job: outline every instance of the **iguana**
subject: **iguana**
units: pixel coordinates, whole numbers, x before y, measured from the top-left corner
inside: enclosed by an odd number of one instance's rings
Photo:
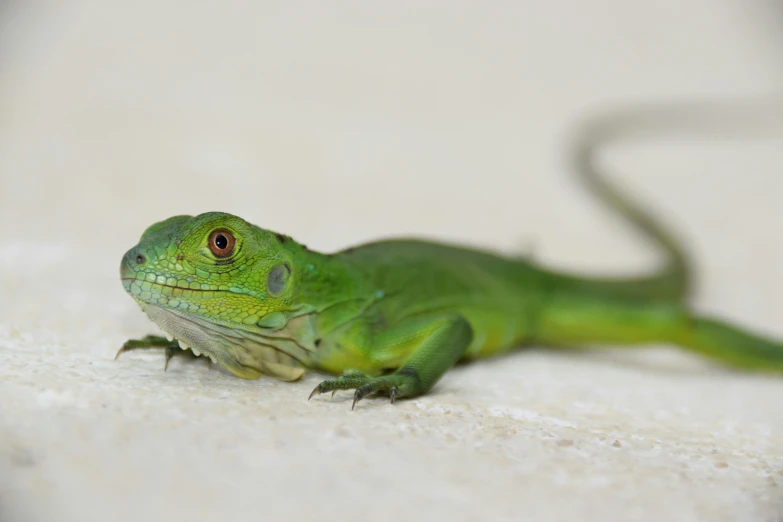
[[[330,254],[313,251],[285,235],[258,227],[234,215],[217,212],[172,217],[149,227],[121,260],[121,283],[153,322],[169,335],[128,341],[117,354],[137,348],[166,348],[166,365],[173,354],[186,350],[208,358],[237,376],[253,380],[263,374],[287,381],[297,380],[308,368],[338,376],[320,383],[310,395],[354,389],[352,409],[364,396],[381,391],[392,400],[423,395],[458,361],[502,354],[524,344],[545,346],[674,344],[734,367],[783,372],[783,345],[717,319],[699,316],[686,303],[692,270],[683,249],[660,224],[596,174],[595,150],[610,135],[597,126],[574,149],[573,160],[584,181],[607,203],[660,246],[669,260],[661,271],[648,277],[607,279],[585,277],[553,271],[528,260],[437,242],[407,239],[377,241]]]

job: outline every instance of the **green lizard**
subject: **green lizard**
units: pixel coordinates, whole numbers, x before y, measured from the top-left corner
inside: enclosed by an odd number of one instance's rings
[[[576,148],[575,160],[589,186],[607,203],[663,248],[669,260],[663,271],[647,277],[623,279],[586,278],[549,270],[528,260],[504,257],[468,248],[418,240],[392,240],[370,243],[332,254],[314,252],[289,237],[257,227],[231,214],[212,212],[194,216],[176,216],[151,226],[123,257],[120,270],[123,287],[168,337],[151,336],[127,342],[118,353],[139,348],[166,348],[166,360],[188,348],[242,378],[254,379],[264,374],[288,381],[299,379],[307,368],[338,375],[320,383],[310,395],[354,389],[353,407],[366,395],[381,391],[394,399],[425,394],[456,362],[505,353],[521,345],[568,346],[598,344],[632,345],[670,342],[734,367],[770,371],[783,371],[783,346],[720,320],[698,316],[684,302],[688,292],[690,268],[684,252],[662,226],[595,174],[593,142]]]

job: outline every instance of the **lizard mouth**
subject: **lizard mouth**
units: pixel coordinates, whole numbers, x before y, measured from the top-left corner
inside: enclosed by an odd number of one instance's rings
[[[120,279],[125,289],[130,293],[133,286],[137,286],[139,290],[139,294],[146,290],[140,287],[146,283],[150,285],[147,291],[165,288],[184,290],[188,290],[192,292],[199,292],[210,291],[215,292],[228,290],[219,290],[217,286],[213,284],[208,284],[209,288],[201,288],[201,284],[197,289],[191,286],[192,282],[186,279],[193,276],[187,275],[187,276],[172,274],[168,275],[157,273],[153,270],[148,271],[144,270],[138,271],[131,266],[125,257],[120,265]],[[154,279],[150,279],[149,276],[154,276]],[[170,283],[177,281],[174,285]],[[134,297],[139,297],[134,293]],[[141,275],[145,277],[138,277]]]
[[[214,298],[237,293],[228,288],[219,289],[216,285],[209,285],[209,288],[195,288],[187,281],[180,285],[173,285],[136,277],[122,277],[121,281],[124,288],[135,300],[153,305],[165,306],[168,301],[175,300],[181,302],[185,300],[197,300],[205,298]]]
[[[190,286],[185,286],[173,285],[165,283],[159,283],[155,281],[151,281],[147,279],[134,277],[122,277],[121,280],[123,283],[127,282],[130,284],[137,282],[143,283],[148,282],[152,285],[159,287],[163,287],[175,289],[198,291],[219,291],[214,289],[193,288]],[[156,276],[156,280],[159,276]]]

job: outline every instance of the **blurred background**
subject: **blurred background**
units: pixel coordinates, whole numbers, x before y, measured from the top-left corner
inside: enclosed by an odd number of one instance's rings
[[[606,520],[770,520],[780,507],[783,470],[779,379],[733,374],[664,347],[632,353],[554,354],[537,350],[454,370],[433,395],[390,408],[372,401],[352,415],[345,400],[304,402],[318,375],[296,384],[240,381],[199,364],[177,363],[164,375],[162,355],[142,354],[111,361],[124,339],[149,333],[153,327],[124,293],[116,276],[120,258],[149,224],[173,215],[223,210],[326,251],[381,237],[411,234],[511,252],[533,250],[540,262],[598,273],[632,273],[655,266],[654,253],[584,194],[568,169],[567,143],[581,118],[613,107],[674,101],[750,99],[780,94],[783,86],[783,6],[775,0],[311,2],[138,2],[5,0],[0,7],[0,391],[0,514],[3,520],[211,520],[279,516],[393,519],[409,515],[467,520],[504,518]],[[603,160],[613,176],[679,228],[699,264],[698,308],[783,337],[778,289],[783,283],[780,210],[783,164],[779,137],[725,141],[666,135],[606,150]]]

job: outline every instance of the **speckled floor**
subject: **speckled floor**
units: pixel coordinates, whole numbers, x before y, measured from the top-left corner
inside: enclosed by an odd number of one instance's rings
[[[653,266],[653,255],[574,186],[563,164],[563,144],[572,124],[584,111],[617,101],[752,95],[782,86],[777,20],[768,3],[733,0],[668,0],[656,3],[609,0],[595,3],[390,3],[343,2],[297,9],[285,3],[221,3],[209,8],[174,3],[11,3],[0,21],[0,521],[398,520],[780,520],[783,516],[783,379],[730,372],[669,348],[556,352],[533,349],[455,369],[427,397],[395,404],[369,398],[351,413],[349,394],[305,400],[321,376],[312,374],[300,382],[243,381],[198,361],[175,360],[164,374],[162,353],[129,354],[115,362],[112,357],[125,339],[155,331],[117,281],[119,260],[148,224],[171,215],[223,209],[327,251],[381,236],[418,234],[512,252],[531,248],[542,262],[599,273],[640,270]],[[606,156],[609,165],[681,230],[701,268],[696,307],[780,337],[783,220],[779,219],[783,161],[779,139],[732,143],[679,139],[618,148]]]

